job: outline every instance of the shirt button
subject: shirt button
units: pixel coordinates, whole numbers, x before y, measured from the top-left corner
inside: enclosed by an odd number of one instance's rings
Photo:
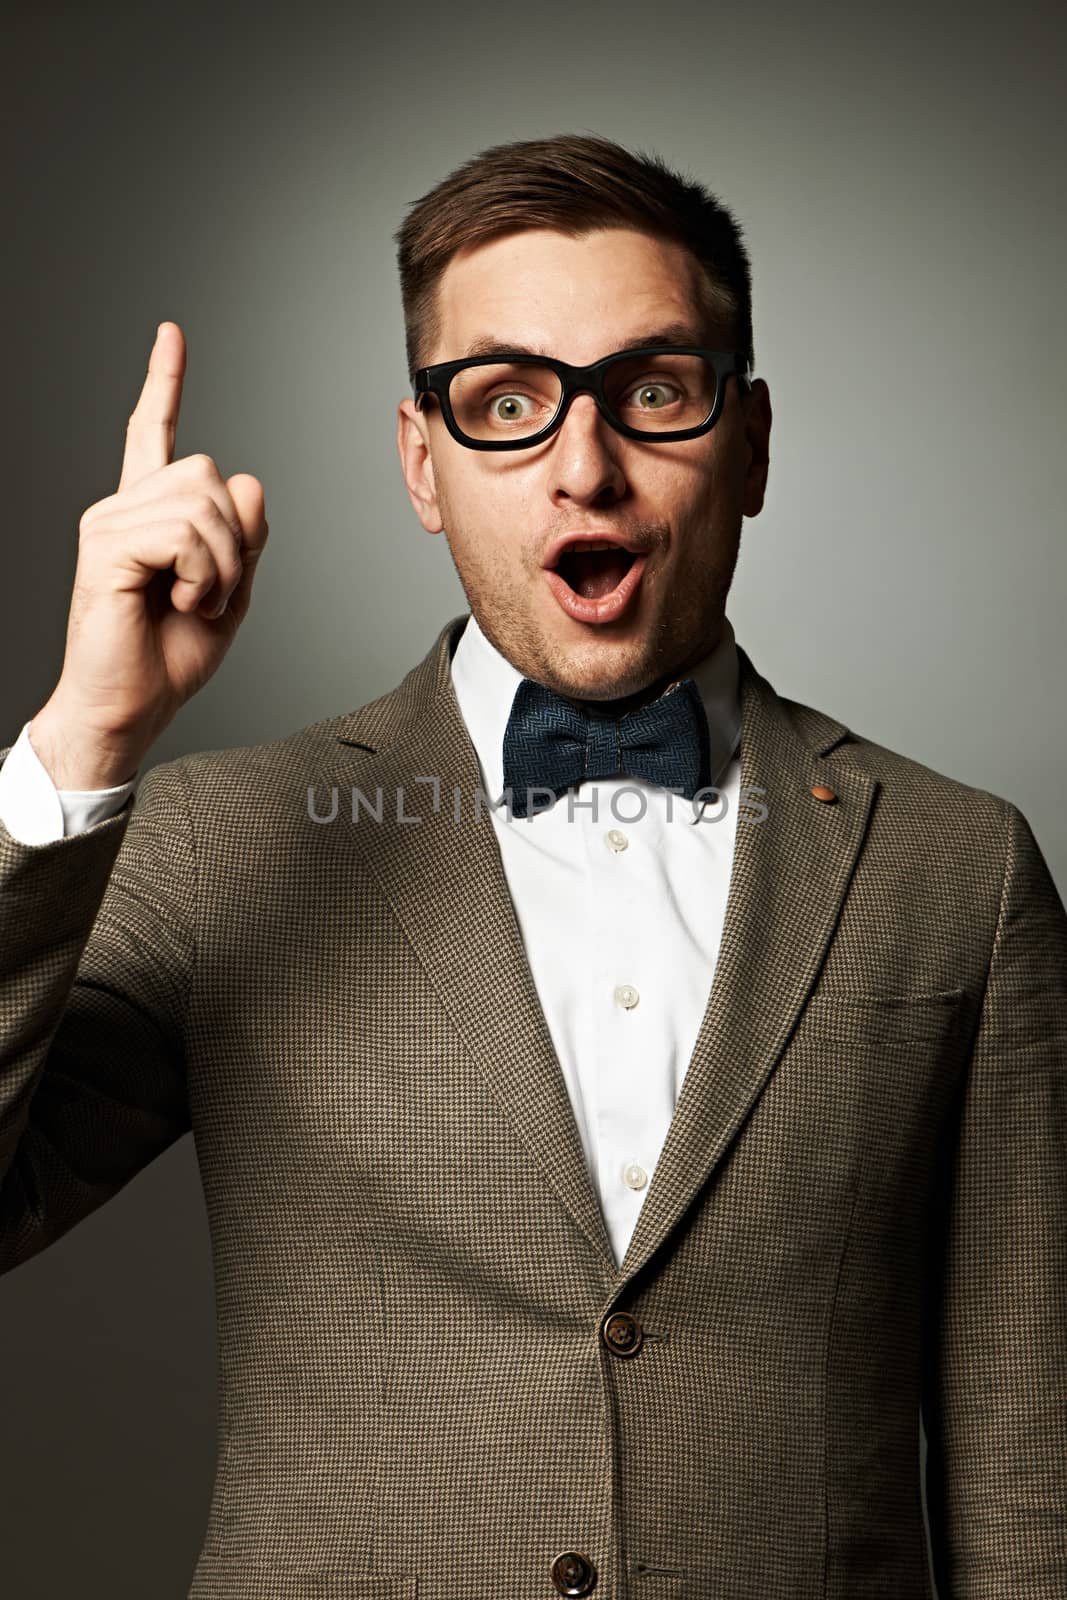
[[[646,1170],[638,1164],[629,1164],[624,1168],[623,1177],[626,1184],[634,1190],[640,1190],[648,1183],[648,1176]]]
[[[605,834],[606,841],[610,848],[615,852],[620,852],[624,850],[628,847],[628,837],[620,830],[616,829],[612,829]]]
[[[619,1004],[629,1010],[638,1004],[639,994],[636,988],[631,985],[626,984],[617,986],[614,992],[614,997]]]

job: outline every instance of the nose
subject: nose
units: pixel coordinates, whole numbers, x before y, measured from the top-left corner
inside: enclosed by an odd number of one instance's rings
[[[551,445],[548,457],[549,470],[553,478],[552,495],[589,504],[601,498],[618,499],[625,490],[625,478],[619,457],[622,437],[600,413],[593,394],[575,394]]]

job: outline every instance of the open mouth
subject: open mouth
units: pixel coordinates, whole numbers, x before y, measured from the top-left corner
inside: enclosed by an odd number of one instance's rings
[[[554,569],[574,593],[585,599],[594,600],[603,598],[615,591],[632,567],[636,558],[635,553],[605,541],[602,545],[573,545],[564,549]]]
[[[550,592],[564,612],[575,622],[598,625],[619,622],[633,607],[650,555],[629,550],[621,543],[611,539],[577,539],[565,543],[553,562],[546,565],[545,574]]]

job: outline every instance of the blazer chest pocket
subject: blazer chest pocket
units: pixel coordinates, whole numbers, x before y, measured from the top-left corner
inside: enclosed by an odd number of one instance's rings
[[[857,992],[827,989],[813,993],[799,1020],[771,1086],[778,1089],[779,1136],[786,1148],[801,1144],[822,1166],[825,1185],[856,1180],[860,1173],[867,1188],[883,1183],[889,1205],[896,1205],[900,1182],[913,1181],[917,1153],[937,1134],[965,1068],[968,1006],[966,990],[900,993]]]
[[[860,1046],[920,1046],[929,1051],[948,1044],[958,1036],[966,1021],[965,989],[961,988],[933,992],[889,993],[818,989],[812,994],[799,1017],[792,1041],[827,1039]]]
[[[347,1572],[335,1569],[292,1569],[281,1564],[244,1559],[236,1554],[203,1553],[200,1557],[187,1600],[417,1600],[418,1589],[416,1577],[393,1573]]]

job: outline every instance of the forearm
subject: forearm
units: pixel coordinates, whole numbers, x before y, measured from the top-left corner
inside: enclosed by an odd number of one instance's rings
[[[158,805],[135,817],[133,806],[84,833],[35,847],[21,844],[0,824],[0,1237],[0,1271],[43,1248],[110,1195],[189,1125],[181,1060],[181,1017],[192,946],[188,917],[191,869],[187,833],[172,776]]]

